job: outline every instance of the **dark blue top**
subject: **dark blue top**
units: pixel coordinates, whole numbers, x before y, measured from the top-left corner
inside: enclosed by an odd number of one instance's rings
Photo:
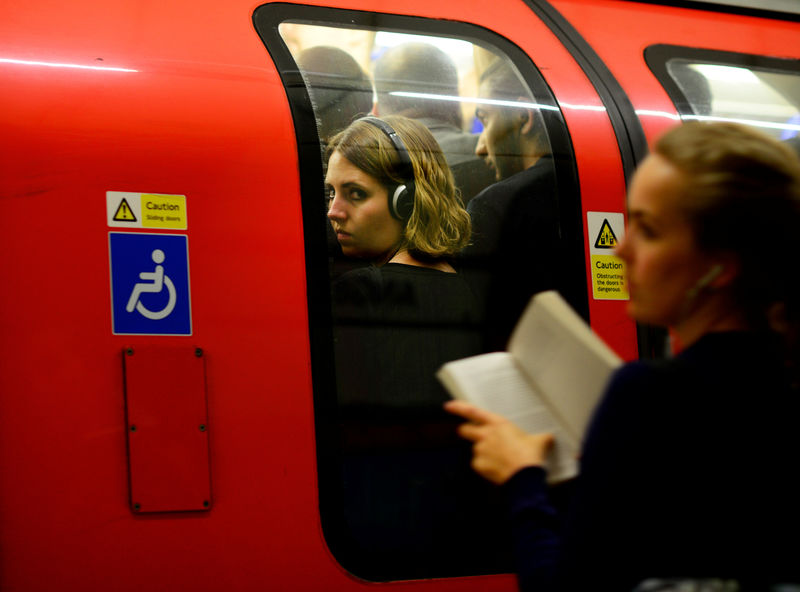
[[[562,525],[548,502],[543,469],[528,468],[515,475],[504,487],[510,501],[520,582],[522,590],[630,590],[646,578],[736,578],[746,590],[762,590],[770,582],[800,581],[798,501],[800,493],[795,482],[797,395],[788,389],[778,343],[766,335],[731,332],[706,335],[674,359],[663,362],[639,362],[626,365],[614,375],[592,421],[585,440],[575,495]]]

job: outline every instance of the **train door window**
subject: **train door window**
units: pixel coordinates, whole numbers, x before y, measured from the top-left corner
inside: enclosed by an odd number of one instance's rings
[[[800,132],[800,61],[728,52],[694,49],[675,46],[657,45],[648,48],[645,53],[646,61],[674,102],[682,119],[719,120],[736,121],[757,127],[779,139],[797,143]]]
[[[496,573],[510,571],[509,536],[497,492],[469,470],[470,446],[455,435],[458,421],[443,412],[446,395],[434,373],[446,361],[504,347],[508,334],[533,292],[558,287],[584,315],[587,305],[578,187],[572,150],[562,115],[548,87],[530,59],[514,45],[482,28],[456,22],[283,4],[267,4],[256,11],[254,22],[279,70],[287,92],[297,134],[306,249],[321,517],[325,539],[339,562],[356,576],[375,581]],[[406,151],[417,172],[411,211],[396,220],[389,215],[390,172],[401,160]],[[369,202],[380,212],[363,223],[358,218]],[[548,245],[547,256],[529,257],[533,245]],[[371,112],[391,127],[358,120]],[[437,237],[446,235],[453,245],[444,255]],[[376,144],[382,143],[385,156],[375,164]],[[517,273],[523,256],[526,274]]]

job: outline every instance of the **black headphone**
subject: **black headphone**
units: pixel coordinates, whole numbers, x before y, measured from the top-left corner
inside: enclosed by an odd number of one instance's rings
[[[400,160],[398,171],[399,176],[404,179],[404,183],[388,187],[388,205],[391,215],[398,220],[405,222],[410,218],[414,208],[415,188],[413,165],[406,146],[393,128],[383,120],[373,116],[368,116],[357,120],[368,123],[382,130],[390,140],[399,156]]]

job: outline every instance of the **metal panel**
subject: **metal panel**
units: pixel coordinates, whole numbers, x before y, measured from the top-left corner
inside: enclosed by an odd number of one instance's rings
[[[199,348],[140,345],[124,349],[125,387],[131,506],[136,513],[178,511],[209,510],[211,505],[210,471],[205,370],[203,352]]]

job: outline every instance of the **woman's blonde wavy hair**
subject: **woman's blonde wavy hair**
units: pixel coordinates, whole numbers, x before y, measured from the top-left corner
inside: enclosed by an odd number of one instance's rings
[[[423,261],[452,257],[469,243],[471,232],[471,221],[455,186],[453,176],[439,145],[429,130],[419,122],[402,116],[388,116],[381,119],[392,127],[405,145],[414,171],[415,193],[412,213],[406,224],[398,249],[406,248],[412,256]],[[393,143],[381,129],[363,120],[357,120],[330,140],[327,149],[327,160],[336,150],[355,166],[376,179],[387,188],[409,182],[402,177],[403,168],[402,161]]]
[[[732,285],[734,298],[753,328],[773,330],[783,335],[787,346],[787,356],[794,383],[800,385],[800,264],[796,261],[800,248],[800,160],[790,147],[753,128],[730,122],[701,123],[691,122],[674,127],[658,140],[652,151],[672,165],[683,175],[684,184],[680,204],[692,228],[699,248],[708,253],[733,254],[738,262],[739,272]]]

